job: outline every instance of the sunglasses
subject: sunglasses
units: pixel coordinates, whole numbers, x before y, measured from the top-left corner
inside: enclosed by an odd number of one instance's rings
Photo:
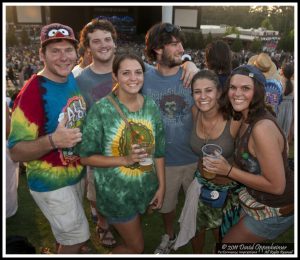
[[[168,33],[171,33],[177,30],[177,31],[181,31],[181,27],[177,25],[169,24],[171,23],[166,23],[164,27],[163,28],[164,31]]]

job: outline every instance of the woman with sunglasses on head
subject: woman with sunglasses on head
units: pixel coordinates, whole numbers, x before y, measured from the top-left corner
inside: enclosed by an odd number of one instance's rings
[[[221,176],[225,175],[230,178],[245,185],[245,188],[239,192],[239,199],[243,209],[239,222],[231,228],[222,241],[224,243],[256,243],[270,239],[274,239],[288,229],[294,222],[293,210],[294,204],[294,183],[293,174],[288,167],[287,154],[287,143],[284,134],[278,125],[275,118],[271,115],[267,106],[264,101],[265,93],[265,77],[258,69],[250,65],[244,65],[233,70],[225,90],[224,94],[220,99],[224,101],[223,105],[230,111],[234,118],[242,118],[243,122],[238,134],[235,147],[235,164],[232,164],[223,157],[217,159],[205,158],[203,162],[205,168],[209,171],[217,174]]]
[[[217,74],[211,70],[203,70],[194,75],[191,83],[192,95],[194,102],[192,109],[193,119],[193,127],[190,136],[190,144],[192,149],[198,156],[198,168],[195,173],[195,177],[187,192],[185,203],[180,219],[180,231],[174,247],[176,249],[185,244],[192,238],[193,253],[203,253],[205,241],[205,237],[208,230],[212,230],[216,242],[220,242],[220,226],[224,233],[231,225],[235,224],[239,217],[239,213],[240,209],[237,195],[240,188],[240,184],[225,176],[213,175],[209,173],[205,173],[202,168],[203,153],[202,150],[206,144],[213,144],[218,146],[222,149],[222,153],[225,158],[233,163],[234,141],[241,122],[233,120],[225,110],[220,107],[220,98],[223,89]],[[213,196],[215,200],[206,199],[205,194]],[[186,236],[189,232],[189,230],[193,230],[193,234]]]

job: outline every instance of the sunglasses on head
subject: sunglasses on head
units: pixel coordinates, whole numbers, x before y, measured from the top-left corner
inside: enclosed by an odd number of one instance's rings
[[[171,33],[176,30],[181,31],[181,27],[177,25],[169,24],[171,23],[166,23],[164,27],[163,26],[163,31],[164,29],[167,33]]]

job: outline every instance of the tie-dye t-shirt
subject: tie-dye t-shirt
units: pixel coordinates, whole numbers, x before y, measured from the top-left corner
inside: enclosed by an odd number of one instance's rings
[[[137,163],[130,166],[111,167],[103,168],[94,167],[94,171],[97,207],[102,214],[107,217],[116,217],[121,218],[131,216],[137,213],[144,213],[149,203],[153,197],[158,187],[158,180],[154,166],[149,169],[144,169]],[[82,141],[78,147],[79,153],[81,157],[87,157],[96,154],[100,154],[106,156],[123,156],[128,155],[130,150],[132,137],[131,132],[126,126],[124,121],[109,100],[106,97],[95,103],[89,111],[83,126],[83,134]],[[154,101],[148,97],[144,96],[144,105],[138,112],[130,112],[113,94],[112,96],[118,104],[140,140],[153,142],[155,148],[154,157],[158,158],[164,157],[165,151],[164,129],[159,110]]]
[[[57,127],[59,115],[63,113],[68,119],[66,125],[69,128],[80,127],[86,114],[86,105],[77,87],[76,82],[72,74],[70,75],[65,83],[60,83],[54,82],[40,75],[33,75],[32,77],[22,89],[15,102],[11,122],[11,131],[8,141],[8,147],[11,148],[20,141],[31,141],[55,131]],[[84,176],[83,168],[79,161],[79,157],[73,153],[73,148],[68,148],[64,149],[54,149],[40,158],[26,163],[27,177],[29,188],[34,191],[41,192],[51,191],[77,183]]]

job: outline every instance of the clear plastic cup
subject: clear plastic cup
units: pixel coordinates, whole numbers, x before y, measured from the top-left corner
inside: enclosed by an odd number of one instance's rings
[[[203,158],[207,156],[213,158],[218,158],[221,154],[222,156],[222,149],[219,145],[213,144],[207,144],[202,147]],[[203,177],[209,180],[214,179],[216,175],[217,174],[206,171],[202,166],[202,171],[201,173]]]
[[[144,150],[146,154],[147,152],[147,157],[143,158],[143,160],[138,163],[142,166],[148,166],[153,164],[153,144],[148,142],[141,142],[143,143],[139,143],[140,148],[143,148]]]

